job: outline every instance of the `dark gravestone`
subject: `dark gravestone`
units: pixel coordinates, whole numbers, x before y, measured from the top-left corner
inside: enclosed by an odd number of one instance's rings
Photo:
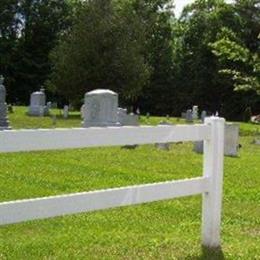
[[[9,122],[7,114],[6,94],[6,90],[4,85],[3,84],[4,80],[3,76],[0,76],[0,130],[10,129],[9,124]]]

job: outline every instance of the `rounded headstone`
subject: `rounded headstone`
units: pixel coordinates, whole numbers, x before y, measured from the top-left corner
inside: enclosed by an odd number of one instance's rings
[[[100,126],[112,126],[119,125],[117,111],[118,113],[118,94],[110,90],[106,89],[96,89],[85,94],[84,103],[85,107],[84,108],[84,120],[83,127]]]

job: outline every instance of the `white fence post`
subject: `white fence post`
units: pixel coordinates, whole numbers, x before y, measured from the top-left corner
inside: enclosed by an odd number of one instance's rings
[[[211,248],[215,248],[220,247],[220,234],[221,216],[222,198],[223,176],[224,147],[224,137],[225,119],[216,117],[210,117],[205,119],[205,124],[211,125],[211,134],[209,140],[204,140],[204,158],[203,173],[204,177],[209,178],[209,190],[203,194],[202,217],[202,245]]]

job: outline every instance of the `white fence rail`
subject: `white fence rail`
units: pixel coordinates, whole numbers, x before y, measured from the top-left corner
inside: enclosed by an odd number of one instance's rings
[[[168,199],[198,194],[203,194],[202,239],[203,245],[210,247],[216,247],[220,246],[220,228],[221,212],[224,146],[224,119],[215,117],[206,118],[205,125],[161,126],[153,127],[149,126],[137,127],[118,127],[75,129],[10,130],[0,131],[0,152],[10,152],[76,148],[100,146],[144,144],[172,142],[187,141],[195,141],[204,140],[204,170],[202,177],[190,179],[151,184],[140,185],[120,188],[70,194],[60,196],[56,196],[7,202],[0,203],[0,225],[16,223],[29,220],[46,218],[77,213],[137,204]]]

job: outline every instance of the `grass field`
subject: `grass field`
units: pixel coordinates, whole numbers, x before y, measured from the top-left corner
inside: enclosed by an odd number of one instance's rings
[[[200,196],[191,197],[122,208],[35,221],[0,227],[0,259],[225,259],[260,259],[260,147],[251,143],[255,132],[260,130],[259,126],[242,123],[241,128],[241,140],[242,148],[238,158],[225,157],[225,169],[222,238],[222,250],[215,252],[203,250],[200,246],[201,200]],[[191,143],[173,144],[170,151],[160,151],[151,145],[140,146],[134,150],[128,150],[117,147],[82,149],[45,152],[0,154],[0,201],[5,201],[43,196],[52,195],[145,183],[192,177],[201,175],[202,167],[202,156],[193,152]],[[50,117],[41,118],[26,117],[24,108],[15,108],[15,113],[10,115],[11,123],[14,128],[38,128],[55,127]],[[73,113],[67,121],[61,118],[59,110],[54,110],[57,115],[56,127],[80,127],[80,121],[79,113]],[[146,124],[157,124],[162,118],[153,117],[148,119],[142,117],[141,121]],[[184,123],[172,118],[173,122]]]

